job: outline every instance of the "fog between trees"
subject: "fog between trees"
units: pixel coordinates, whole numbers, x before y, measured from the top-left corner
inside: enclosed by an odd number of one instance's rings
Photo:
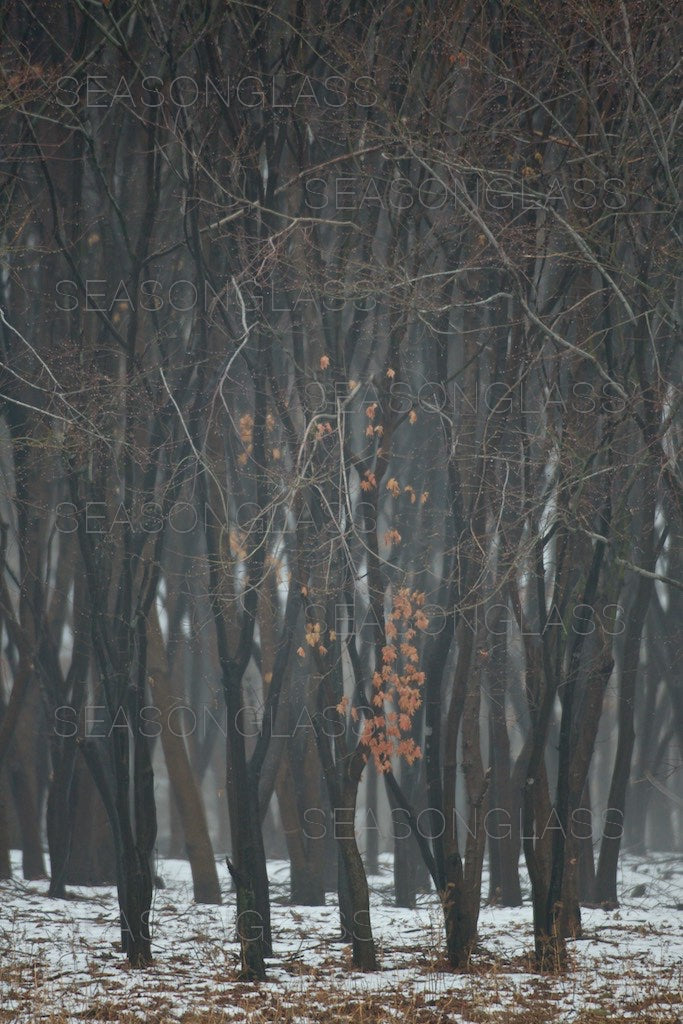
[[[197,901],[222,900],[216,861],[229,856],[244,977],[262,978],[272,948],[266,856],[290,858],[292,902],[316,905],[332,890],[356,967],[377,967],[366,881],[381,852],[393,852],[396,900],[407,907],[427,885],[439,892],[448,962],[459,968],[473,952],[482,897],[516,906],[532,918],[538,967],[563,967],[567,937],[581,930],[581,902],[615,905],[622,848],[680,849],[683,700],[680,671],[681,588],[679,136],[675,33],[666,6],[639,2],[358,4],[110,2],[2,4],[1,547],[0,871],[7,876],[9,846],[22,848],[25,878],[50,877],[50,895],[63,898],[70,883],[117,882],[123,950],[136,967],[151,962],[149,922],[157,852],[189,856]],[[481,893],[484,859],[488,858],[490,891]]]

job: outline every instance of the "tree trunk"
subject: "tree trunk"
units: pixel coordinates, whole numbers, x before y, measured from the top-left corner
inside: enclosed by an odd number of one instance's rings
[[[576,826],[578,848],[579,868],[578,894],[580,903],[589,904],[594,903],[595,881],[595,866],[593,846],[593,815],[589,782],[587,778],[582,802],[577,814],[579,821]]]
[[[170,678],[164,644],[156,610],[152,608],[149,618],[150,643],[148,667],[152,697],[160,713],[161,728],[160,736],[174,802],[180,818],[185,838],[185,846],[192,873],[194,898],[197,903],[220,904],[222,900],[215,860],[208,830],[203,800],[191,767],[182,731],[173,726],[172,713],[176,703]]]
[[[53,778],[48,795],[46,816],[48,845],[50,857],[50,878],[49,895],[53,898],[64,898],[72,845],[73,823],[73,812],[72,789],[77,753],[77,737],[66,737],[62,742],[60,756],[53,768]]]
[[[21,836],[23,877],[27,880],[43,879],[47,877],[42,844],[40,822],[40,789],[36,761],[37,747],[36,724],[41,714],[36,685],[28,695],[24,711],[17,724],[8,773]]]
[[[635,736],[634,727],[634,711],[642,630],[653,584],[652,580],[640,576],[637,584],[634,602],[628,617],[623,659],[620,677],[618,719],[618,739],[596,876],[595,897],[603,906],[614,908],[618,906],[617,887],[617,873],[623,826],[625,806]]]
[[[257,909],[253,885],[249,875],[242,873],[227,858],[227,865],[234,884],[236,895],[236,907],[237,933],[241,951],[241,979],[246,981],[265,980],[266,975],[263,954],[263,934],[262,917]]]
[[[77,842],[73,842],[65,881],[67,885],[94,886],[115,884],[117,876],[116,855],[111,826],[101,796],[84,759],[79,757],[76,762],[71,797],[73,804],[73,835],[79,838]]]
[[[371,924],[369,904],[369,893],[366,874],[355,836],[355,805],[356,793],[349,786],[343,797],[343,803],[335,818],[336,837],[339,844],[342,866],[348,891],[350,921],[345,924],[346,930],[351,929],[352,957],[354,966],[363,971],[377,971],[378,966]]]
[[[396,834],[394,840],[394,860],[393,869],[395,900],[395,906],[412,909],[416,906],[417,884],[417,870],[418,862],[411,836],[404,837],[399,831],[410,828],[406,815],[398,811],[394,811],[393,821]]]
[[[513,833],[512,821],[514,813],[511,788],[510,744],[506,718],[506,678],[507,646],[505,606],[498,603],[490,627],[492,638],[489,648],[489,663],[487,675],[489,682],[489,751],[491,771],[487,825],[490,871],[489,902],[505,906],[520,906],[522,902],[519,868],[519,843]]]
[[[9,824],[6,804],[7,794],[7,788],[5,784],[4,772],[0,768],[0,880],[10,879],[12,875],[9,844]]]
[[[378,805],[378,783],[377,772],[371,760],[366,767],[365,816],[364,830],[365,840],[365,865],[367,874],[374,875],[379,874],[379,828]]]
[[[306,821],[303,828],[300,822],[294,782],[292,778],[289,758],[286,753],[281,762],[276,781],[277,798],[290,861],[290,900],[292,904],[312,906],[325,906],[324,870],[325,836],[326,822],[317,820],[313,822]],[[319,807],[319,799],[317,804],[308,804],[307,807]]]

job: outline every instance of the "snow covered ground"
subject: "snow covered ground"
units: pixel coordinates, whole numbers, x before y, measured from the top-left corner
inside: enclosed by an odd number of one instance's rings
[[[73,898],[65,901],[47,899],[47,882],[23,883],[17,859],[14,881],[0,883],[0,1023],[101,1021],[200,1024],[287,1022],[291,1024],[350,1024],[483,1022],[541,1024],[552,1021],[586,1024],[632,1021],[642,1024],[683,1024],[683,864],[663,855],[645,861],[625,858],[621,874],[621,907],[617,912],[583,909],[584,938],[570,943],[571,969],[561,977],[535,974],[530,967],[532,940],[530,905],[512,909],[483,906],[480,921],[480,941],[468,971],[453,974],[444,969],[440,911],[435,896],[422,896],[415,911],[394,908],[389,858],[383,861],[381,875],[371,877],[373,923],[382,969],[375,974],[361,974],[350,969],[350,947],[338,944],[338,910],[330,895],[324,909],[287,906],[288,864],[271,861],[274,956],[268,963],[268,981],[256,987],[236,981],[238,949],[234,939],[235,904],[228,890],[227,870],[223,867],[225,903],[221,908],[194,905],[188,865],[178,860],[161,861],[157,867],[167,886],[155,893],[153,916],[155,965],[143,972],[130,970],[119,950],[116,896],[112,888],[72,889]]]

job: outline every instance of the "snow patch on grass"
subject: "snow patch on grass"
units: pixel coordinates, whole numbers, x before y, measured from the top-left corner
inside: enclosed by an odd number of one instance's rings
[[[395,1024],[458,1024],[462,1022],[604,1024],[608,1021],[636,1021],[640,1024],[683,1024],[683,910],[683,865],[663,856],[643,860],[623,859],[619,911],[583,908],[583,937],[570,943],[571,968],[561,977],[535,974],[530,960],[533,943],[530,902],[519,908],[481,907],[479,944],[466,971],[448,972],[443,955],[442,922],[438,899],[423,893],[412,911],[393,906],[391,857],[382,857],[381,874],[370,877],[372,919],[382,970],[366,975],[352,969],[349,947],[340,943],[337,903],[329,894],[327,907],[288,906],[288,864],[270,861],[274,955],[268,962],[268,981],[255,987],[237,980],[239,956],[234,934],[235,908],[225,871],[223,907],[195,905],[188,863],[177,860],[161,860],[157,867],[167,886],[155,893],[152,918],[155,964],[144,972],[131,970],[120,950],[116,895],[114,888],[72,888],[67,901],[47,898],[47,883],[19,881],[19,858],[14,859],[15,879],[0,883],[0,1022],[66,1024],[87,1021],[211,1024],[283,1022],[290,1024]]]

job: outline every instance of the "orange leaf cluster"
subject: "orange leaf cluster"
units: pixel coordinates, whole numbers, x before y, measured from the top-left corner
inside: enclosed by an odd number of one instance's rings
[[[329,421],[319,422],[316,425],[316,440],[319,441],[323,439],[327,435],[332,433],[332,427]]]
[[[366,429],[365,433],[367,437],[372,437],[376,435],[382,438],[384,431],[383,425],[379,424],[374,427],[370,424],[369,424]]]
[[[321,638],[321,628],[320,623],[316,623],[306,622],[306,632],[305,639],[307,644],[311,647],[313,647],[320,644]]]
[[[245,446],[250,444],[252,440],[254,421],[250,413],[245,413],[240,417],[239,424],[240,439]]]
[[[423,702],[421,692],[426,674],[418,668],[419,656],[414,641],[418,630],[423,629],[429,624],[423,609],[425,594],[405,588],[400,588],[394,595],[393,606],[385,627],[386,642],[381,651],[381,665],[373,674],[373,705],[376,710],[374,716],[366,721],[361,739],[374,761],[378,771],[385,772],[391,770],[391,758],[396,756],[411,764],[421,756],[421,750],[410,735],[413,717]]]
[[[305,641],[308,646],[312,648],[317,648],[319,654],[324,657],[328,652],[328,648],[322,643],[321,626],[319,622],[307,622],[305,629]],[[302,646],[296,651],[300,658],[305,656],[305,648]],[[306,588],[302,587],[302,591]]]
[[[248,457],[253,451],[253,430],[254,422],[253,417],[247,413],[240,417],[239,424],[239,429],[240,439],[245,449],[238,457],[237,461],[239,465],[243,466],[247,465]]]

